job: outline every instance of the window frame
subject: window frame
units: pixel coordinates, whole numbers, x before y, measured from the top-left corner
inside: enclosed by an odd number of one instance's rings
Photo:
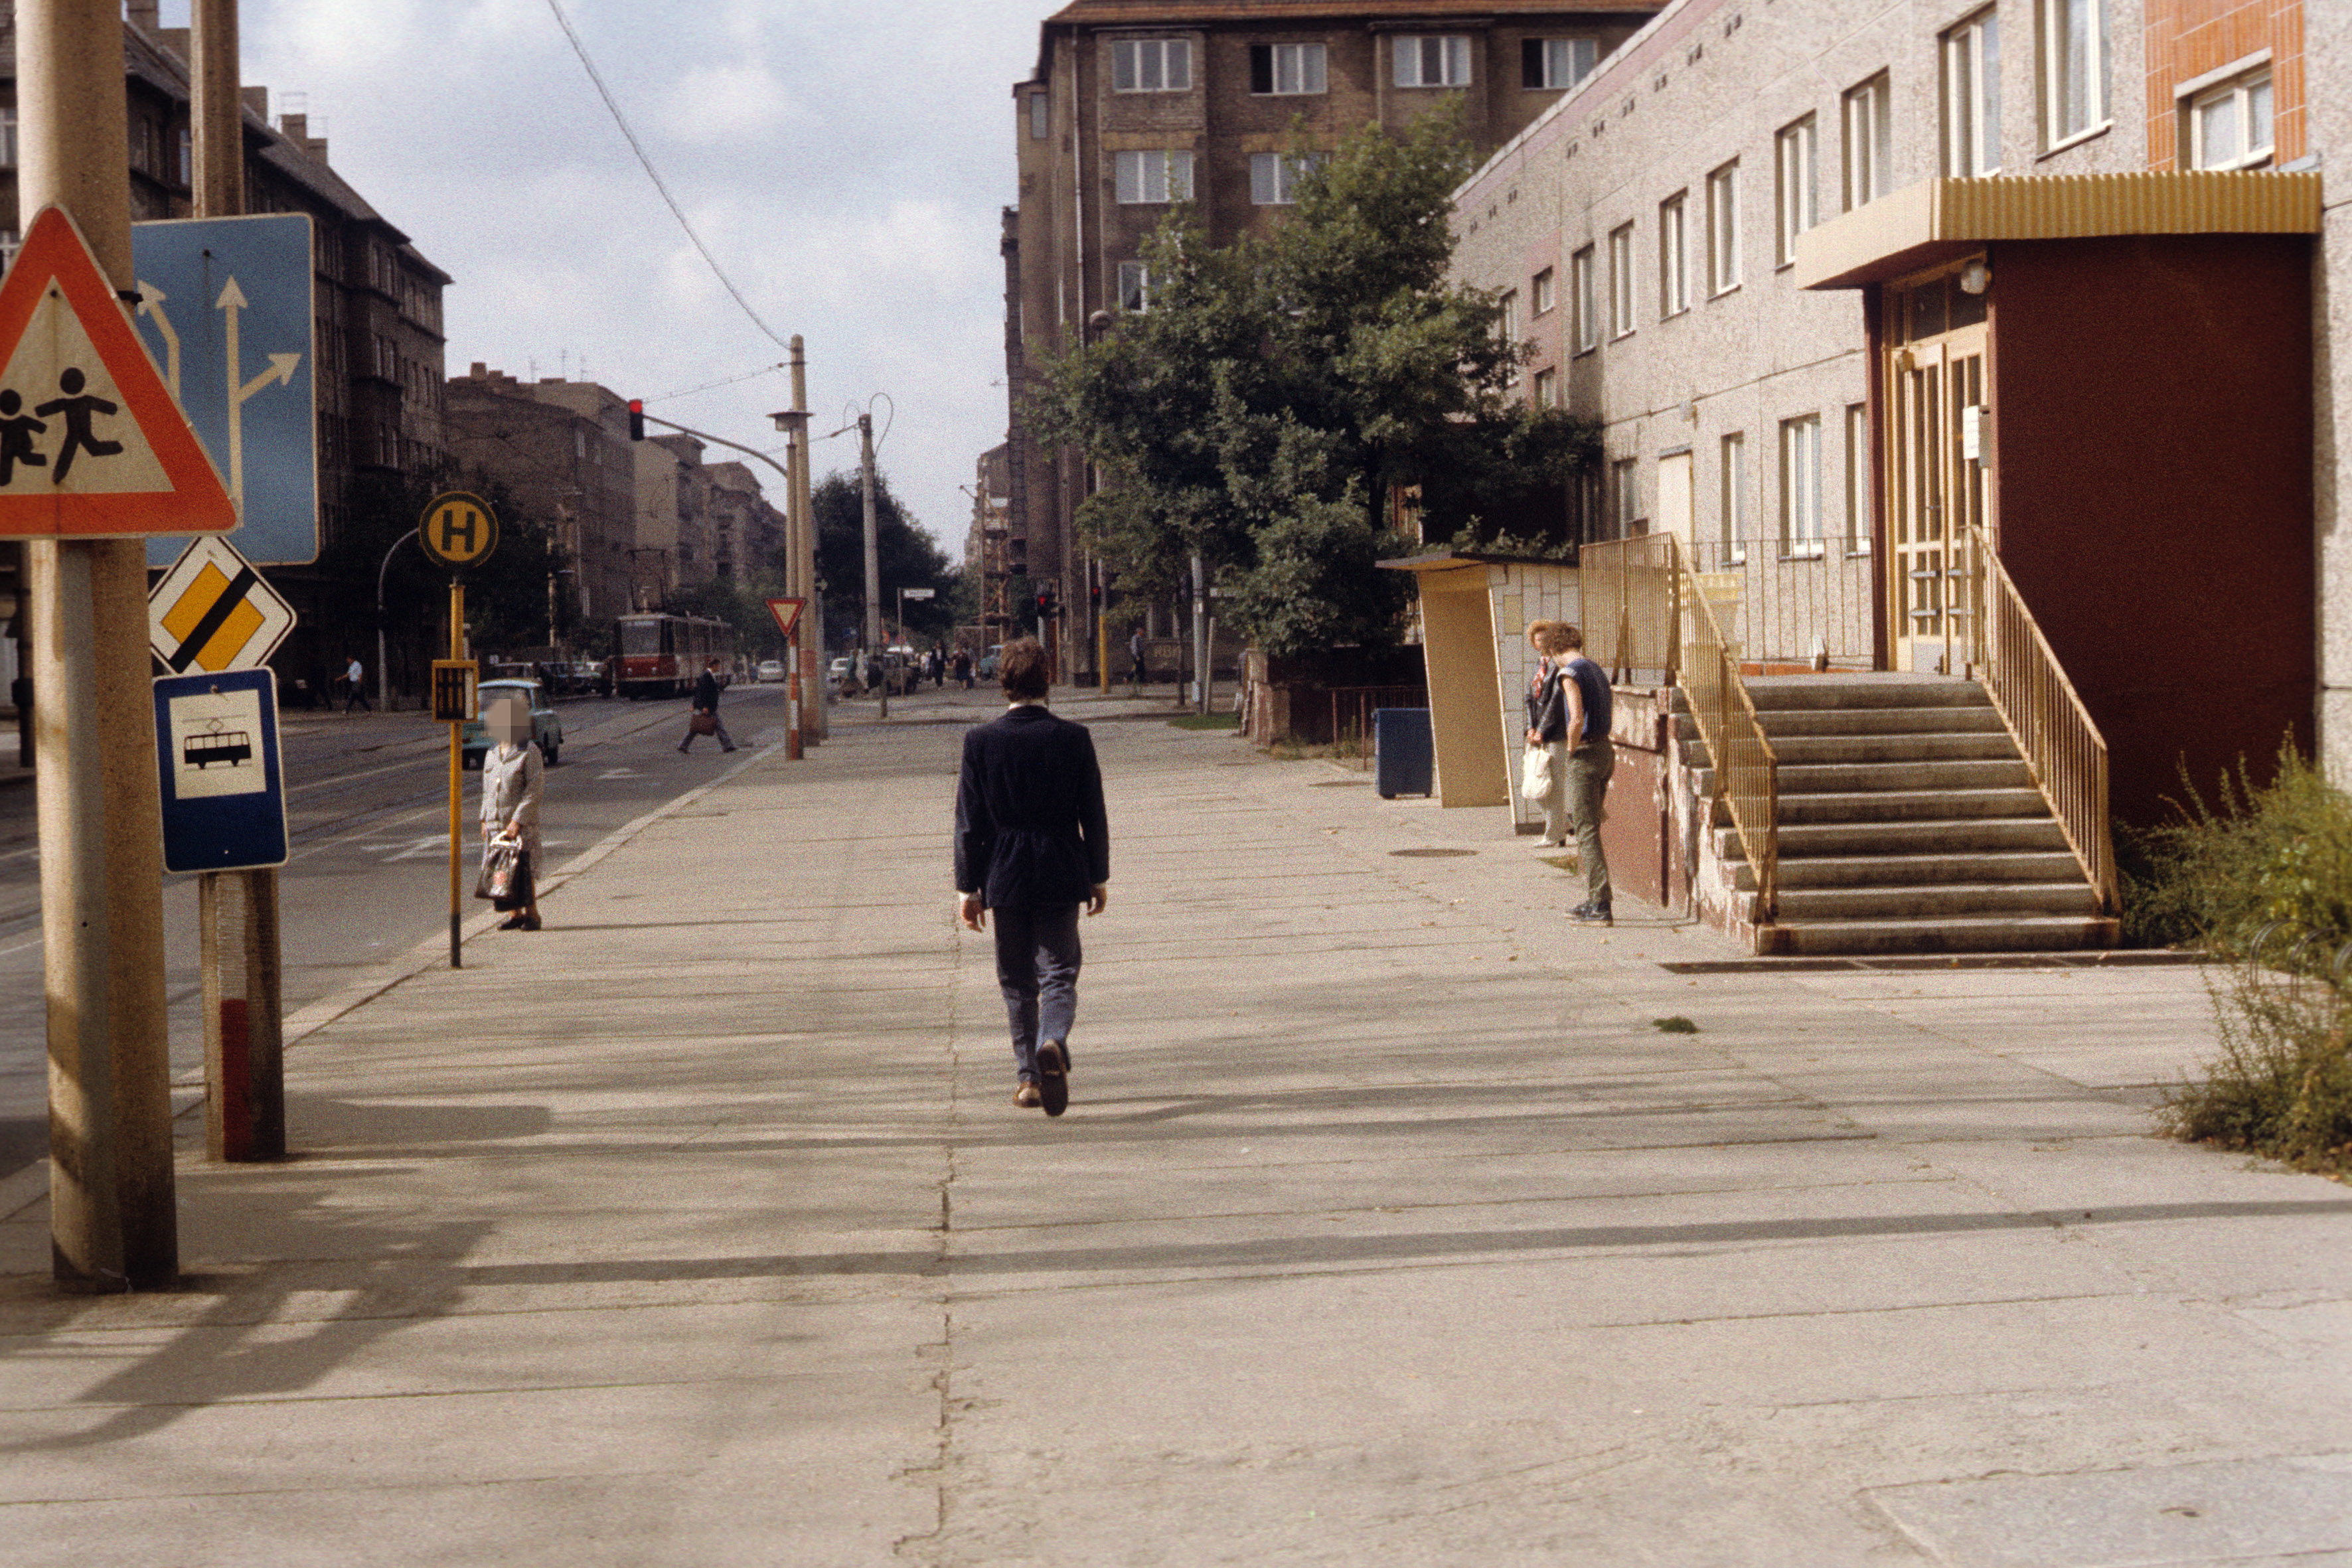
[[[1116,300],[1119,310],[1144,313],[1150,311],[1152,283],[1148,262],[1139,259],[1118,261],[1116,271]]]
[[[1748,535],[1746,512],[1747,481],[1744,430],[1722,434],[1718,445],[1719,517],[1725,564],[1741,564],[1747,560]]]
[[[1707,175],[1707,274],[1708,298],[1717,298],[1739,289],[1742,279],[1742,260],[1739,243],[1738,185],[1739,160],[1735,157]]]
[[[1659,320],[1669,320],[1686,312],[1690,309],[1687,245],[1687,187],[1661,201],[1658,207],[1658,252]]]
[[[1539,318],[1549,313],[1557,308],[1557,278],[1555,267],[1545,267],[1533,275],[1530,284],[1530,318]]]
[[[2112,34],[2105,0],[2036,0],[2035,15],[2037,89],[2042,150],[2053,153],[2098,134],[2111,126]],[[2065,58],[2074,37],[2072,10],[2079,5],[2092,25],[2092,36],[2083,56],[2084,81],[2073,83],[2071,63]],[[2069,87],[2079,87],[2082,101],[2078,106],[2068,94]]]
[[[1503,291],[1497,301],[1500,312],[1497,321],[1498,335],[1505,344],[1515,349],[1522,342],[1518,289],[1512,289]],[[1515,357],[1506,365],[1506,387],[1516,386],[1520,379],[1520,366]]]
[[[1613,531],[1609,537],[1619,539],[1634,537],[1634,525],[1644,521],[1639,506],[1639,460],[1636,456],[1612,460],[1610,467],[1610,522]]]
[[[1609,237],[1611,266],[1610,289],[1610,337],[1614,340],[1629,336],[1635,331],[1637,306],[1634,287],[1635,260],[1634,257],[1635,224],[1629,222],[1611,231]]]
[[[1841,97],[1843,211],[1852,211],[1890,193],[1892,186],[1891,73],[1883,69],[1845,90]],[[1861,134],[1857,136],[1857,118],[1861,122]]]
[[[1253,96],[1289,97],[1327,95],[1328,90],[1328,45],[1322,41],[1255,44],[1249,46],[1251,79],[1249,90]],[[1284,58],[1287,52],[1294,65],[1294,79],[1302,85],[1282,86]],[[1313,86],[1303,85],[1309,75],[1313,78]],[[1311,71],[1307,68],[1307,61],[1313,61]],[[1265,70],[1259,70],[1262,58]]]
[[[2260,169],[2273,165],[2276,160],[2276,88],[2273,66],[2267,58],[2222,79],[2179,94],[2181,124],[2178,145],[2187,154],[2178,160],[2184,168],[2215,172]],[[2234,158],[2216,163],[2205,161],[2203,110],[2226,99],[2236,108],[2237,133],[2249,143]],[[2251,145],[2252,91],[2262,88],[2268,101],[2266,139],[2259,148]]]
[[[1816,557],[1827,554],[1821,502],[1821,415],[1816,411],[1782,419],[1780,423],[1780,552],[1784,558]]]
[[[1873,494],[1871,437],[1868,403],[1849,404],[1844,408],[1846,442],[1844,458],[1846,552],[1849,555],[1869,554],[1872,549],[1870,501]]]
[[[1399,89],[1462,89],[1475,85],[1475,67],[1468,36],[1436,34],[1400,34],[1391,36],[1391,85]],[[1440,80],[1425,79],[1423,73],[1430,58],[1426,46],[1438,45]],[[1408,58],[1413,62],[1414,79],[1404,79]],[[1458,79],[1451,74],[1457,64],[1461,69]],[[1410,54],[1402,46],[1412,45]]]
[[[1522,39],[1522,91],[1557,91],[1573,89],[1597,68],[1601,52],[1598,37],[1570,36],[1555,37],[1528,37]],[[1570,73],[1565,80],[1557,79],[1556,67],[1564,53]]]
[[[2001,168],[2000,64],[1997,7],[1986,7],[1945,31],[1938,39],[1942,172],[1948,177],[1982,177],[1998,174]]]
[[[1571,313],[1570,334],[1574,353],[1580,354],[1597,349],[1601,340],[1599,301],[1596,287],[1598,266],[1597,247],[1589,244],[1571,254],[1570,305]]]
[[[1191,149],[1156,148],[1114,151],[1113,190],[1115,205],[1169,205],[1193,200],[1196,188],[1194,154]],[[1150,159],[1159,159],[1160,195],[1150,195]],[[1135,174],[1135,184],[1129,185],[1129,172],[1131,165]],[[1181,168],[1181,194],[1178,194],[1178,169]],[[1140,194],[1129,195],[1130,188]]]
[[[1276,153],[1249,153],[1251,200],[1252,206],[1284,206],[1297,204],[1297,183],[1319,159],[1318,155],[1297,155]],[[1262,184],[1260,176],[1262,168],[1266,170],[1268,177]]]
[[[1051,135],[1051,96],[1046,90],[1029,93],[1026,106],[1029,139],[1034,140],[1049,140]]]
[[[1556,366],[1547,366],[1537,372],[1531,379],[1530,400],[1533,406],[1539,408],[1556,408],[1559,406],[1559,372]]]
[[[1187,37],[1139,38],[1117,38],[1112,40],[1112,92],[1126,94],[1191,91],[1192,86],[1191,64],[1192,40]],[[1142,50],[1148,47],[1157,50],[1155,73],[1159,79],[1159,85],[1143,85]],[[1181,62],[1181,72],[1170,70],[1171,61]],[[1129,85],[1120,85],[1122,76],[1126,78]],[[1171,79],[1181,73],[1182,81]]]
[[[1798,237],[1819,224],[1819,160],[1817,115],[1809,113],[1775,132],[1776,206],[1775,261],[1779,268],[1793,265]]]

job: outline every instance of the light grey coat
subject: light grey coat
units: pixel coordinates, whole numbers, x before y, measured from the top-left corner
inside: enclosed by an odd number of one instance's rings
[[[510,828],[519,833],[536,878],[543,871],[541,855],[540,816],[544,764],[538,746],[527,741],[518,746],[498,745],[487,752],[483,759],[479,819],[486,837]]]

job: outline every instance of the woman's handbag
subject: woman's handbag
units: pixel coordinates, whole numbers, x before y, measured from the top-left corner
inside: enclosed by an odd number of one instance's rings
[[[1549,746],[1530,745],[1524,753],[1519,790],[1522,797],[1532,803],[1542,803],[1551,795],[1554,783],[1552,759]]]
[[[474,897],[491,901],[497,910],[509,910],[524,906],[529,901],[530,878],[528,859],[518,838],[497,837],[486,845]]]
[[[690,715],[689,732],[696,735],[713,735],[717,732],[718,723],[715,712],[697,710]]]

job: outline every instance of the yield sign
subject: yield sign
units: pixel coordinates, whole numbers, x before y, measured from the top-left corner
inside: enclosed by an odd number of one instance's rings
[[[248,669],[261,666],[288,634],[296,620],[292,610],[249,563],[222,537],[207,536],[195,540],[150,593],[151,648],[173,675]]]
[[[236,510],[211,462],[159,374],[78,228],[62,208],[42,209],[0,287],[0,536],[97,538],[169,532],[218,532],[236,527]]]
[[[796,626],[806,602],[803,597],[775,597],[766,599],[765,602],[787,643],[793,639]]]

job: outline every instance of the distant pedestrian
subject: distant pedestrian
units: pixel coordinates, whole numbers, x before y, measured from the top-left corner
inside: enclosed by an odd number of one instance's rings
[[[1568,646],[1564,623],[1547,619],[1535,621],[1528,627],[1528,640],[1538,658],[1524,695],[1527,746],[1549,752],[1550,789],[1543,800],[1544,820],[1538,848],[1564,848],[1571,827],[1569,800],[1570,748],[1568,744],[1568,711],[1563,692]]]
[[[953,665],[954,674],[963,690],[970,690],[973,689],[972,668],[972,658],[969,650],[960,647],[954,655]]]
[[[719,685],[718,675],[721,661],[716,657],[710,657],[697,681],[688,733],[677,748],[681,753],[688,752],[692,739],[702,734],[714,734],[721,745],[723,752],[731,752],[737,749],[718,713]]]
[[[1146,682],[1148,645],[1142,629],[1139,626],[1131,633],[1129,647],[1131,667],[1130,675],[1131,685],[1139,696],[1141,685]]]
[[[362,709],[372,712],[373,706],[366,695],[363,666],[356,657],[347,655],[347,664],[344,676],[347,686],[346,700],[343,711],[346,715],[351,712],[354,700]]]
[[[1086,727],[1053,715],[1045,705],[1049,688],[1045,650],[1034,638],[1021,637],[1003,647],[997,670],[1008,709],[1000,718],[965,732],[956,803],[954,868],[960,921],[968,929],[980,931],[992,910],[997,975],[1007,1008],[1017,1075],[1014,1105],[1059,1116],[1066,1107],[1069,1047],[1082,955],[1078,922],[1081,905],[1090,916],[1105,909],[1109,865],[1103,785],[1093,743]]]
[[[521,904],[499,929],[531,931],[541,929],[536,897],[541,849],[540,821],[544,761],[533,740],[528,704],[510,697],[495,701],[484,720],[497,743],[485,754],[482,766],[479,818],[486,856],[494,842],[503,837],[516,842],[520,854],[515,883]]]
[[[1560,690],[1566,711],[1568,801],[1588,889],[1588,900],[1570,912],[1575,920],[1613,924],[1611,879],[1601,835],[1605,793],[1613,770],[1612,691],[1605,671],[1583,654],[1581,631],[1571,624],[1558,628],[1566,651]]]

